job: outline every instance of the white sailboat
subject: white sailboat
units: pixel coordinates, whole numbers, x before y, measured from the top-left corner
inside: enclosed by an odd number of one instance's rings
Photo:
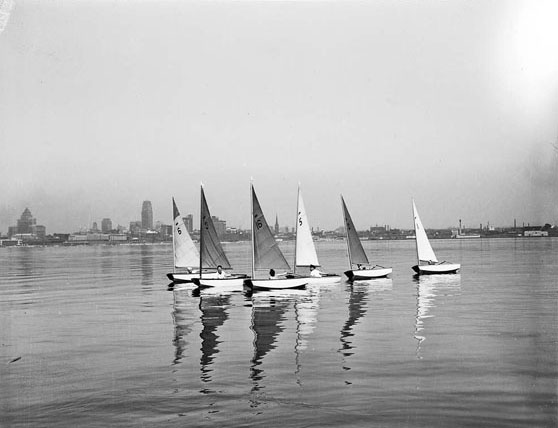
[[[295,248],[294,269],[294,276],[297,276],[297,267],[304,267],[309,268],[313,266],[317,269],[320,265],[311,233],[311,229],[308,220],[301,192],[299,185],[298,192],[297,211],[296,234]],[[307,278],[310,283],[315,284],[328,284],[340,282],[340,275],[323,273],[316,270],[316,277],[311,274]]]
[[[166,274],[168,278],[175,283],[180,283],[191,282],[193,277],[199,277],[199,273],[195,268],[199,262],[199,253],[187,230],[176,204],[174,198],[172,198],[173,206],[173,259],[174,263],[173,268],[173,272]]]
[[[350,269],[344,273],[349,281],[362,280],[367,280],[386,277],[392,273],[392,268],[387,268],[379,265],[371,266],[365,252],[343,198],[341,195],[341,198],[345,225]],[[352,268],[356,265],[356,269]]]
[[[417,255],[418,264],[411,268],[419,275],[426,274],[452,274],[457,272],[460,268],[460,264],[453,263],[449,263],[445,261],[439,262],[431,246],[424,228],[418,214],[414,200],[412,201]]]
[[[274,237],[264,216],[252,183],[251,187],[252,235],[252,278],[244,280],[246,285],[254,289],[280,289],[304,287],[308,282],[308,278],[304,278],[280,276],[274,278],[260,279],[256,279],[256,270],[263,270],[268,271],[277,269],[289,271],[290,267],[279,247]]]
[[[225,288],[229,290],[233,288],[242,290],[244,280],[249,277],[244,274],[227,274],[223,271],[219,272],[212,272],[208,274],[204,274],[204,269],[218,269],[219,265],[223,269],[227,270],[232,268],[218,237],[206,200],[204,190],[202,185],[201,191],[200,226],[200,260],[199,258],[201,276],[192,279],[193,283],[200,287],[214,287]]]

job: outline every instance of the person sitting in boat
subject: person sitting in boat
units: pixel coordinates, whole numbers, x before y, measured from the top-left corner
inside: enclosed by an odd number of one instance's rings
[[[319,271],[314,265],[310,265],[310,276],[313,277],[320,277],[322,276],[322,272]]]
[[[222,269],[222,267],[223,266],[219,265],[217,267],[217,278],[220,279],[226,278],[228,275]]]
[[[276,273],[274,269],[270,269],[269,274],[269,279],[278,279],[278,277],[284,277],[289,273],[287,272],[277,274]]]

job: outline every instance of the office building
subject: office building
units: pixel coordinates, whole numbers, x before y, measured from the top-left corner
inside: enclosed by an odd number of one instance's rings
[[[187,230],[190,234],[193,232],[193,215],[191,214],[189,214],[185,217],[183,217],[183,220]]]
[[[153,215],[151,201],[143,201],[142,207],[141,218],[141,225],[142,229],[147,230],[152,230],[153,228]]]
[[[103,218],[101,224],[101,230],[103,233],[107,233],[111,231],[112,229],[112,222],[110,218]]]

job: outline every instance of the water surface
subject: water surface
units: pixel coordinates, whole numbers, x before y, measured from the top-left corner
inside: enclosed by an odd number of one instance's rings
[[[557,426],[558,366],[558,239],[435,240],[431,242],[439,258],[462,263],[461,274],[413,278],[411,268],[416,256],[413,241],[365,241],[365,248],[373,262],[394,267],[392,278],[362,283],[342,283],[292,292],[198,292],[185,285],[169,291],[166,277],[172,258],[170,245],[27,248],[0,248],[0,425],[12,427],[41,426],[276,426],[427,427],[472,426]],[[347,267],[345,242],[319,242],[317,248],[324,270],[340,273]],[[237,272],[248,272],[250,249],[246,242],[224,245]],[[293,256],[293,242],[281,242],[289,260]]]

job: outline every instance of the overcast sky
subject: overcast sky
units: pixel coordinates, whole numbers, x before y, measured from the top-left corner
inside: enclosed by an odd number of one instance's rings
[[[272,225],[277,213],[281,225],[294,225],[297,187],[300,181],[309,218],[314,227],[332,229],[343,223],[339,195],[343,194],[358,229],[384,224],[412,228],[411,197],[415,200],[426,228],[456,226],[460,218],[467,227],[482,224],[558,223],[558,3],[554,1],[507,1],[239,2],[15,0],[10,15],[0,21],[0,101],[0,233],[6,233],[27,206],[49,233],[75,231],[107,216],[117,225],[140,219],[142,200],[152,200],[155,220],[171,223],[173,195],[182,214],[199,213],[199,184],[203,181],[211,213],[227,220],[228,226],[249,227],[249,183],[252,176],[264,212]],[[0,10],[9,10],[9,1],[0,0]]]

